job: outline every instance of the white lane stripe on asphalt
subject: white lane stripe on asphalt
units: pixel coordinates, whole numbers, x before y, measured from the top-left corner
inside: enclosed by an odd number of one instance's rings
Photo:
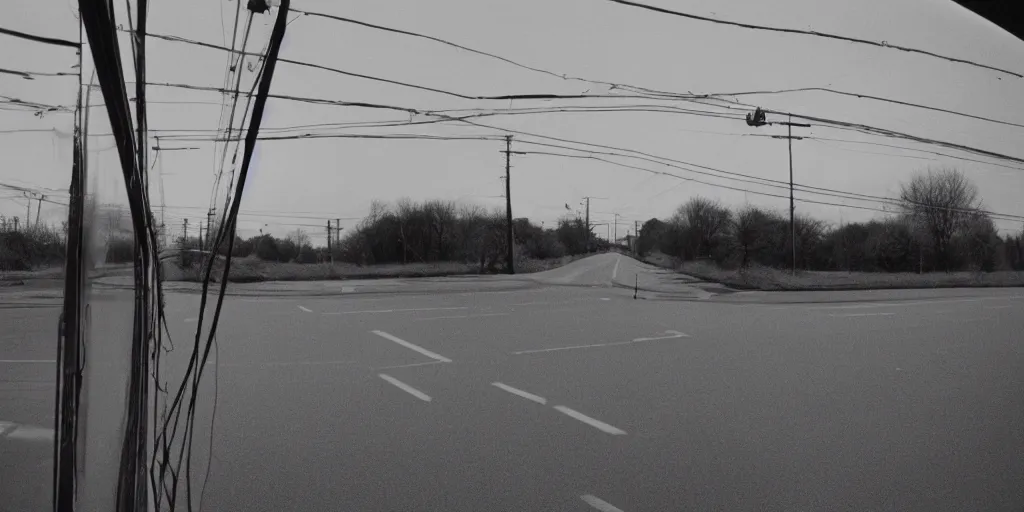
[[[299,309],[305,312],[310,313],[313,311],[301,305],[298,305],[298,309]]]
[[[492,385],[498,388],[531,401],[544,405],[548,402],[545,398],[533,394],[507,385],[500,382],[493,382]]]
[[[511,355],[518,355],[559,351],[580,349],[595,348],[626,345],[649,342],[654,341],[690,337],[689,335],[678,331],[671,331],[666,331],[667,336],[643,338],[638,338],[628,341],[599,344],[583,345],[560,347],[527,350],[512,352]]]
[[[463,319],[485,317],[505,316],[509,316],[511,313],[491,313],[487,314],[465,315],[442,316],[418,318],[415,320],[420,321],[436,320],[445,319]]]
[[[412,387],[386,374],[382,373],[378,375],[384,380],[404,391],[423,401],[429,402],[432,400],[431,397]]]
[[[863,313],[841,314],[830,314],[829,317],[837,317],[841,318],[846,317],[857,317],[880,316],[892,316],[896,314],[888,311],[883,313]]]
[[[375,370],[405,368],[425,366],[440,364],[445,364],[441,361],[430,361],[426,362],[407,364],[395,365],[372,368]]]
[[[430,311],[449,310],[466,310],[470,307],[438,307],[434,308],[419,308],[397,309],[365,310],[322,313],[325,315],[336,315],[359,314],[395,313],[402,312]]]
[[[54,364],[57,362],[54,360],[0,360],[0,363],[9,364]]]
[[[580,496],[582,500],[592,507],[602,512],[625,512],[620,509],[600,499],[593,495],[588,494]]]
[[[198,318],[186,318],[184,321],[184,323],[193,323],[197,322]]]
[[[626,435],[626,432],[613,426],[590,417],[572,409],[564,406],[559,405],[553,408],[568,416],[580,421],[611,435]]]
[[[448,363],[452,362],[452,360],[423,348],[385,332],[377,330],[373,330],[372,333],[396,343],[438,361]]]
[[[219,367],[268,367],[291,366],[325,366],[348,365],[355,364],[355,361],[337,360],[335,361],[293,361],[237,362],[228,363],[224,362],[219,363]]]
[[[612,280],[616,279],[619,266],[622,257],[618,257],[616,260],[613,270],[612,276]]]

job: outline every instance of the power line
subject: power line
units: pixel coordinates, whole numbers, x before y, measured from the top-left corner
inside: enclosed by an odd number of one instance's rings
[[[801,114],[764,109],[766,113],[772,113],[784,115],[790,115],[795,118],[825,123],[824,126],[831,125],[848,128],[870,134],[902,139],[954,149],[992,158],[1011,161],[1024,164],[1024,158],[1021,158],[963,145],[940,140],[927,138],[887,129],[861,124],[834,120]]]
[[[288,64],[322,70],[350,77],[363,79],[440,94],[461,99],[474,100],[493,100],[497,101],[516,100],[586,99],[593,98],[649,98],[649,96],[633,96],[617,94],[565,94],[543,93],[491,95],[470,95],[442,89],[343,70],[338,68],[292,59],[280,58],[280,62]],[[148,36],[169,41],[184,43],[227,52],[235,52],[229,48],[219,45],[189,39],[177,36],[149,33]],[[237,52],[246,55],[257,55],[247,52]]]
[[[77,49],[81,46],[79,43],[57,38],[45,37],[26,33],[5,28],[0,27],[0,34],[3,34],[31,41],[46,44],[73,48]]]
[[[788,89],[753,91],[708,94],[707,97],[739,96],[750,95],[772,95],[805,92],[822,92],[861,99],[867,99],[927,110],[954,115],[977,120],[1010,126],[1024,128],[1024,124],[1016,123],[967,113],[921,104],[866,94],[850,92],[824,87],[805,87]]]
[[[790,199],[787,195],[775,194],[708,182],[663,171],[658,171],[642,167],[629,165],[599,157],[590,155],[573,155],[561,153],[530,151],[525,151],[526,155],[537,155],[596,160],[616,166],[638,170],[654,174],[663,175],[690,182],[698,183],[713,187],[737,191],[775,198]],[[983,213],[995,219],[1017,221],[1024,220],[1024,216],[996,213],[987,211],[940,207],[936,206],[929,208],[942,209],[967,213]],[[893,211],[883,209],[819,201],[801,198],[793,198],[793,200],[805,203],[851,208],[889,213]],[[890,198],[879,198],[870,202],[900,206],[899,200]],[[820,192],[802,191],[816,194],[829,195],[848,199],[864,201],[869,200],[853,197],[846,197],[834,194],[824,194]],[[927,205],[915,205],[928,207]]]
[[[524,64],[496,54],[480,50],[430,35],[370,23],[340,16],[309,11],[296,11],[304,14],[356,25],[383,31],[427,40],[489,58],[529,71],[546,75],[568,81],[576,81],[584,83],[609,87],[610,90],[627,90],[654,98],[661,97],[685,100],[685,99],[748,95],[771,94],[818,91],[885,102],[946,113],[995,123],[1019,127],[1024,127],[1024,125],[950,110],[876,96],[836,90],[829,88],[813,87],[789,89],[773,91],[755,91],[724,93],[706,93],[702,94],[667,92],[634,85],[572,76]]]
[[[890,44],[886,41],[875,41],[859,38],[817,31],[767,26],[713,18],[663,8],[627,0],[606,0],[614,3],[644,9],[655,12],[706,22],[749,29],[812,36],[896,50],[933,57],[951,62],[963,64],[1010,75],[1019,78],[1024,78],[1022,74],[1012,71],[964,59],[942,55],[930,51],[903,46]]]
[[[24,71],[0,68],[0,74],[7,74],[17,76],[24,79],[33,80],[37,77],[57,77],[64,76],[77,77],[77,73],[61,72],[46,72]]]
[[[925,144],[936,145],[992,158],[1024,163],[1024,159],[960,144],[934,139],[927,138],[874,126],[835,120],[795,113],[768,109],[763,109],[767,113],[786,115],[790,115],[796,118],[814,121],[825,127],[856,131],[872,135],[909,140]],[[357,102],[349,102],[271,94],[270,97],[315,104],[383,109],[401,111],[409,113],[440,116],[439,111],[419,110],[405,107]],[[148,85],[182,88],[218,92],[225,92],[219,88],[185,84],[151,83]],[[701,104],[722,108],[732,108],[723,106],[704,103],[694,100],[687,100]],[[499,110],[486,115],[502,115]],[[449,118],[447,119],[468,122],[463,119]],[[476,115],[471,117],[483,117],[483,115]],[[500,128],[489,127],[495,130]]]

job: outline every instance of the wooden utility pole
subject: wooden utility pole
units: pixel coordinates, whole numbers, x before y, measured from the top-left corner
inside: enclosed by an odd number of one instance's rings
[[[46,196],[44,195],[40,195],[40,196],[37,200],[37,215],[35,224],[37,228],[39,226],[41,209],[41,205]]]
[[[333,259],[332,242],[331,244],[332,236],[332,231],[331,222],[329,218],[327,221],[327,244],[328,254],[331,260],[332,265],[333,263]]]
[[[588,196],[584,196],[585,204],[586,233],[587,252],[590,250],[591,240],[590,208],[590,203],[591,199],[606,199],[608,198],[603,198]]]
[[[208,210],[207,216],[206,233],[207,240],[206,240],[204,246],[210,246],[211,231],[212,217],[214,216],[215,210],[212,208]]]
[[[512,135],[506,135],[506,150],[502,151],[506,156],[505,190],[506,206],[506,251],[507,271],[510,275],[515,273],[514,266],[514,250],[513,221],[511,201],[510,173],[511,163],[511,154],[524,154],[521,152],[513,152],[511,149]]]
[[[634,237],[633,252],[638,255],[638,244],[640,233],[640,223],[637,219],[634,223],[635,224]]]
[[[788,117],[788,121],[771,123],[765,121],[765,113],[758,107],[754,113],[748,114],[746,118],[746,123],[750,126],[758,127],[766,125],[777,124],[787,125],[787,136],[772,135],[772,138],[783,139],[787,139],[788,143],[789,159],[790,217],[791,256],[792,274],[796,274],[796,241],[795,218],[795,210],[793,180],[792,142],[794,139],[802,141],[803,137],[794,137],[792,134],[792,126],[809,128],[810,124],[793,123],[791,113]]]
[[[789,179],[790,201],[790,227],[792,258],[792,272],[795,276],[796,270],[796,237],[794,216],[795,212],[793,182],[792,135],[792,124],[790,115],[787,124],[788,133],[787,137],[789,157]]]
[[[27,230],[31,225],[31,196],[26,192],[22,193],[25,195],[27,201],[26,214],[25,229]]]
[[[512,214],[510,190],[510,164],[512,135],[506,135],[506,174],[505,178],[506,214],[506,239],[507,251],[506,255],[507,267],[508,274],[514,274],[514,254],[512,224]]]
[[[183,245],[187,246],[188,221],[187,217],[183,222]]]

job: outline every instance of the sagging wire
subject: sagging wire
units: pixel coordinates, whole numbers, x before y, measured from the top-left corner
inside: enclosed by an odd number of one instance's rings
[[[243,73],[242,67],[245,57],[245,50],[247,46],[253,20],[253,13],[249,11],[241,45],[241,52],[232,66],[235,74],[235,86],[231,89],[233,93],[225,131],[229,139],[232,133],[236,110],[240,93],[241,82]],[[211,192],[210,208],[212,209],[216,201],[215,197],[220,185],[224,171],[229,144],[224,144],[213,188]],[[245,117],[243,112],[243,116],[240,124],[244,122]]]
[[[130,358],[131,364],[127,393],[128,399],[121,451],[118,481],[115,497],[117,510],[141,510],[149,504],[147,489],[152,482],[147,482],[145,453],[149,400],[149,367],[154,338],[161,340],[157,322],[163,316],[162,291],[159,279],[156,238],[146,183],[145,153],[138,145],[146,143],[145,96],[138,98],[141,125],[138,134],[134,132],[130,106],[121,61],[113,4],[112,0],[79,0],[79,9],[103,95],[123,174],[136,243],[134,253],[134,315]],[[136,78],[137,87],[145,88],[145,50],[140,46],[135,54]],[[140,26],[144,34],[147,11],[145,0],[139,0]]]
[[[192,511],[190,463],[198,388],[214,342],[230,271],[237,218],[247,176],[269,92],[270,86],[286,27],[289,0],[282,0],[271,36],[261,74],[249,126],[246,136],[242,162],[229,212],[225,216],[225,221],[218,226],[216,238],[211,246],[214,255],[218,253],[227,236],[227,249],[224,260],[224,269],[217,298],[205,344],[200,352],[206,306],[214,264],[217,258],[213,256],[206,260],[201,298],[194,344],[188,367],[176,394],[162,432],[164,456],[160,464],[161,476],[170,471],[172,483],[168,498],[168,505],[173,510],[176,505],[177,493],[182,461],[186,464],[185,484],[188,501],[187,508]],[[193,384],[188,402],[183,437],[177,459],[173,464],[169,457],[168,439],[176,438],[184,397],[190,380]],[[166,435],[172,427],[171,414],[174,418],[170,438]],[[251,9],[255,2],[250,2]],[[188,448],[187,456],[183,453]]]

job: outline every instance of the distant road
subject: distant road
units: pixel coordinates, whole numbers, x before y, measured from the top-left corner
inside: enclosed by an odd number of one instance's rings
[[[541,274],[331,283],[263,283],[227,300],[218,338],[217,400],[211,472],[202,507],[207,510],[452,510],[652,511],[701,510],[1022,510],[1024,495],[1024,290],[998,289],[716,294],[715,289],[616,254],[603,254]],[[25,429],[52,423],[54,308],[0,308],[0,457],[0,510],[34,510],[47,505],[50,449],[42,429],[30,440]],[[198,296],[172,292],[168,297],[168,320],[180,357],[194,332]],[[203,485],[212,397],[207,395],[199,415],[193,484]],[[124,303],[109,290],[101,308],[114,315]],[[106,403],[89,411],[116,420],[121,413]],[[206,389],[212,395],[214,368],[209,368]]]

